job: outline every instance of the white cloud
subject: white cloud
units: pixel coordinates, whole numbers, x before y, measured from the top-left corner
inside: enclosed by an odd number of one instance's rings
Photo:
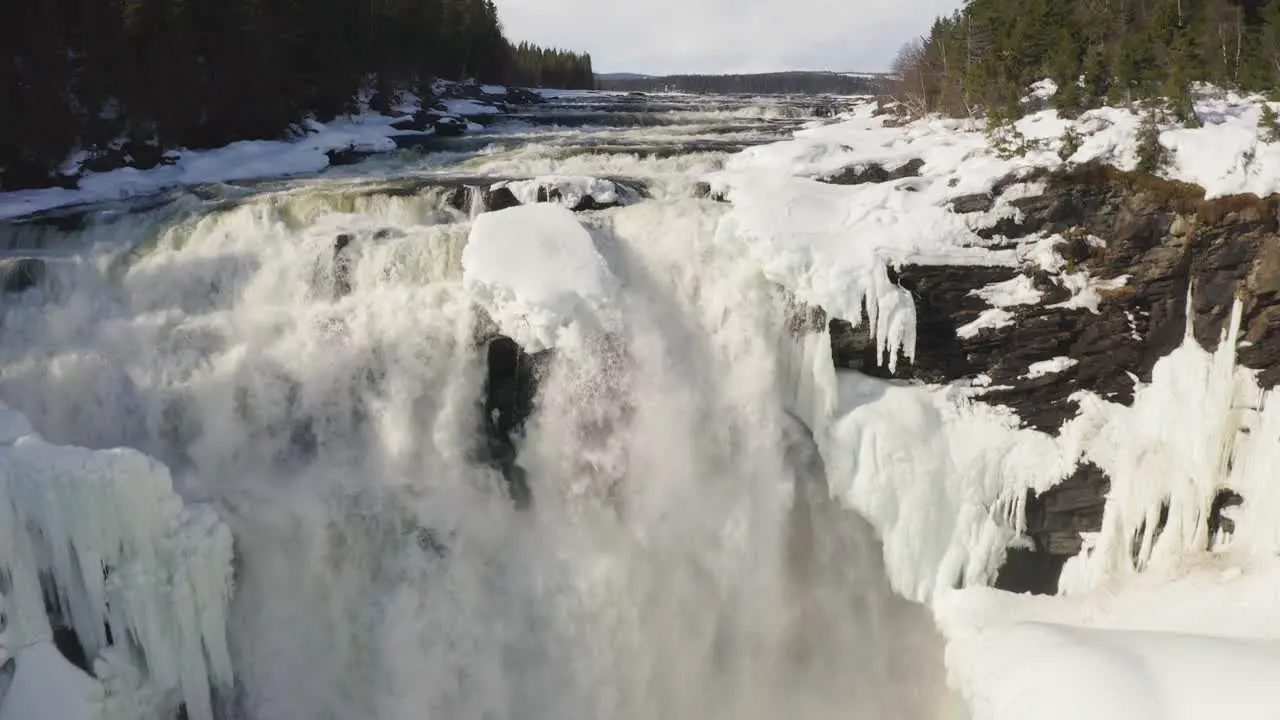
[[[757,72],[795,69],[870,71],[885,70],[900,46],[912,37],[927,32],[935,16],[955,10],[962,0],[496,0],[509,38],[591,52],[598,72],[640,72],[654,74],[682,72]]]

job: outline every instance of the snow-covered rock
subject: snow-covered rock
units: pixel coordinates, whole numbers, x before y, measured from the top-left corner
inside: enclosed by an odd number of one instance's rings
[[[232,534],[211,509],[185,505],[175,492],[167,468],[141,453],[126,449],[99,451],[49,444],[34,434],[21,415],[0,404],[0,570],[12,580],[9,612],[10,636],[19,646],[49,644],[51,630],[45,598],[52,597],[62,619],[69,624],[91,659],[120,643],[127,643],[145,664],[147,685],[160,693],[170,693],[184,702],[191,718],[212,720],[211,694],[215,688],[230,688],[233,680],[224,624],[232,585]]]
[[[464,285],[504,333],[530,353],[555,346],[563,332],[595,333],[607,330],[619,322],[615,304],[618,282],[596,247],[593,238],[568,209],[552,205],[535,203],[481,215],[475,219],[463,257]]]

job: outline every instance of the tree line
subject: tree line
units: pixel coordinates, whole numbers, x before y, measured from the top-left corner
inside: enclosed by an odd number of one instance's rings
[[[937,18],[927,34],[903,49],[894,65],[897,95],[918,111],[1005,116],[1018,113],[1020,99],[1030,84],[1045,77],[1055,80],[1060,88],[1052,103],[1062,111],[1074,112],[1103,105],[1167,97],[1174,111],[1187,118],[1191,115],[1191,84],[1200,81],[1251,91],[1269,92],[1280,85],[1280,0],[969,0],[953,15]]]
[[[595,84],[591,58],[589,54],[572,52],[567,50],[546,48],[526,42],[522,42],[512,50],[515,77],[519,78],[518,84],[540,87],[551,87],[571,89],[594,89]]]
[[[412,88],[424,95],[435,77],[512,84],[589,84],[590,57],[528,45],[512,46],[504,36],[493,0],[30,0],[0,5],[0,170],[0,189],[47,184],[56,181],[55,169],[74,148],[99,148],[123,138],[159,160],[158,147],[210,148],[241,139],[274,138],[311,113],[323,121],[350,110],[362,88],[386,98],[395,88]]]
[[[603,90],[653,92],[669,91],[699,93],[752,94],[817,94],[824,93],[849,95],[877,93],[883,91],[883,84],[878,77],[827,72],[780,72],[757,74],[645,76],[597,77],[597,86]]]

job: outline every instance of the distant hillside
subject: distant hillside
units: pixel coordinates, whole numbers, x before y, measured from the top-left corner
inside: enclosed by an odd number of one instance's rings
[[[876,94],[884,91],[886,75],[866,73],[805,72],[804,71],[759,74],[647,76],[627,73],[596,75],[597,88],[603,90],[653,92],[663,92],[779,94]]]

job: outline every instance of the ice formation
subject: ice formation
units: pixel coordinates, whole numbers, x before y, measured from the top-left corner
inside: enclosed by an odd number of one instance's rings
[[[226,641],[226,615],[232,584],[232,543],[230,531],[209,508],[186,507],[175,493],[166,467],[132,449],[100,451],[50,444],[30,432],[24,418],[0,404],[4,443],[0,448],[0,529],[7,552],[0,556],[0,568],[11,584],[10,632],[23,644],[47,642],[51,633],[42,590],[54,596],[61,616],[74,630],[91,659],[117,643],[135,646],[145,664],[148,683],[160,692],[175,692],[195,720],[212,720],[211,689],[231,687],[234,678]]]
[[[1081,414],[1063,429],[1063,444],[1079,447],[1083,458],[1098,464],[1112,480],[1102,528],[1081,556],[1072,559],[1063,574],[1062,591],[1085,592],[1112,578],[1147,569],[1169,571],[1188,556],[1211,548],[1208,517],[1217,493],[1231,489],[1246,496],[1245,511],[1239,520],[1231,546],[1238,552],[1268,554],[1280,550],[1273,531],[1275,506],[1273,484],[1265,471],[1280,448],[1280,437],[1273,420],[1276,411],[1267,407],[1271,394],[1260,391],[1253,372],[1235,363],[1241,307],[1237,301],[1216,352],[1206,351],[1188,334],[1181,346],[1155,364],[1150,384],[1138,386],[1131,408],[1111,403],[1085,391],[1079,394]]]

